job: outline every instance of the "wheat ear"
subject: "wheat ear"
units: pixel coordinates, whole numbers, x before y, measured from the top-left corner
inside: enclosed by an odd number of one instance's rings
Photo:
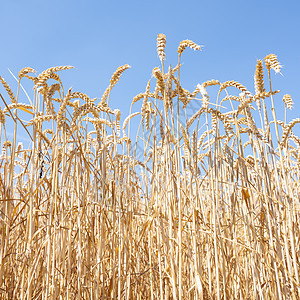
[[[201,50],[201,47],[203,47],[199,45],[190,40],[184,40],[180,42],[177,52],[178,52],[180,56],[187,47],[188,47],[196,51],[197,50]]]
[[[285,94],[283,97],[283,101],[286,105],[288,109],[292,109],[293,105],[294,104],[290,95],[289,94]]]
[[[268,70],[272,69],[276,72],[274,73],[280,73],[280,71],[282,67],[279,63],[277,59],[277,56],[273,54],[270,54],[268,55],[264,58],[266,66],[266,67]]]
[[[221,84],[219,93],[220,92],[224,89],[231,86],[236,88],[245,93],[245,95],[249,96],[250,97],[251,97],[251,93],[248,91],[246,87],[239,83],[233,80],[229,81],[227,81]]]
[[[166,35],[162,34],[158,34],[157,37],[157,50],[159,58],[161,61],[162,62],[165,58],[165,53],[166,39]]]
[[[117,69],[112,76],[110,82],[110,84],[103,94],[101,100],[101,104],[105,103],[112,89],[120,79],[121,76],[123,72],[129,68],[131,67],[127,64],[124,65],[117,68]]]
[[[26,75],[26,74],[31,73],[36,73],[36,69],[35,71],[34,69],[29,67],[26,67],[22,69],[21,70],[19,73],[19,79],[20,79]]]
[[[0,80],[2,84],[7,92],[10,98],[12,103],[16,103],[16,100],[14,95],[11,89],[3,77],[0,76]]]
[[[283,132],[280,144],[282,146],[284,146],[287,140],[289,134],[294,125],[297,125],[295,124],[300,123],[300,118],[295,118],[297,119],[294,119],[288,124],[283,128]]]

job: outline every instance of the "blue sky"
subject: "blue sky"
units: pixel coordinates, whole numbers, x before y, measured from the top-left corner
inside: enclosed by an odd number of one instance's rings
[[[192,91],[197,84],[210,79],[216,79],[220,81],[235,80],[246,86],[250,91],[254,92],[253,76],[255,69],[256,59],[262,59],[271,52],[277,55],[279,61],[283,66],[282,75],[272,72],[273,88],[282,90],[275,99],[280,107],[278,111],[280,120],[284,118],[282,100],[283,94],[290,93],[295,104],[294,110],[288,112],[288,119],[300,117],[300,91],[299,87],[300,53],[300,17],[300,1],[176,1],[90,1],[64,0],[40,1],[35,0],[19,1],[2,1],[0,13],[1,43],[0,75],[15,89],[16,83],[9,73],[8,68],[16,75],[24,67],[30,66],[40,72],[52,66],[71,65],[76,69],[62,72],[65,90],[72,86],[74,91],[84,92],[92,98],[101,96],[108,85],[111,76],[118,66],[128,64],[132,67],[124,73],[120,81],[111,93],[110,107],[121,109],[123,116],[127,116],[132,99],[137,94],[143,91],[154,67],[160,66],[156,50],[156,37],[159,32],[167,35],[166,64],[177,65],[177,48],[181,40],[190,39],[204,47],[201,52],[186,50],[182,57],[183,67],[181,73],[182,86]],[[300,135],[300,126],[294,128],[295,134]],[[25,96],[21,93],[20,102],[26,102]],[[0,87],[0,93],[5,94],[4,88]]]

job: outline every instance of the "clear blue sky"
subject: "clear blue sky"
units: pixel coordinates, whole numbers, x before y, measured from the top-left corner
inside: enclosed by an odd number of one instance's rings
[[[74,91],[84,92],[92,98],[101,96],[108,84],[112,74],[119,65],[129,64],[132,68],[126,71],[118,84],[112,91],[110,103],[111,108],[120,108],[124,116],[128,114],[131,101],[134,96],[144,90],[153,68],[160,65],[156,50],[156,37],[159,32],[167,35],[166,63],[174,66],[177,62],[177,47],[181,40],[190,39],[201,45],[205,46],[201,52],[186,50],[181,58],[184,64],[181,74],[183,86],[192,91],[197,84],[210,79],[216,79],[220,81],[235,80],[245,85],[250,91],[254,92],[253,76],[255,69],[256,59],[263,59],[267,54],[275,53],[283,66],[282,75],[272,72],[274,89],[280,89],[281,93],[275,97],[280,104],[279,118],[283,119],[281,99],[285,93],[290,93],[295,104],[293,112],[289,112],[288,119],[300,117],[300,91],[299,87],[300,55],[300,1],[256,1],[176,1],[109,1],[31,0],[21,1],[11,0],[1,2],[0,17],[1,34],[0,53],[0,73],[15,89],[16,83],[9,73],[8,68],[15,74],[24,67],[30,66],[40,72],[49,67],[61,65],[72,65],[76,69],[62,72],[66,89],[72,86]],[[300,135],[300,126],[294,128],[295,134]],[[5,94],[4,89],[0,87],[1,94]],[[22,94],[21,101],[26,99]]]

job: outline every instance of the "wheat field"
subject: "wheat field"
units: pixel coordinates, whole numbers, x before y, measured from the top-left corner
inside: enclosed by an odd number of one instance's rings
[[[71,66],[52,67],[37,75],[34,69],[27,67],[18,72],[18,90],[14,92],[1,76],[0,142],[2,149],[0,160],[0,299],[300,299],[300,230],[300,156],[299,119],[288,120],[288,111],[293,105],[292,97],[272,88],[271,77],[282,70],[276,55],[271,54],[256,62],[253,93],[240,83],[232,80],[223,82],[213,79],[198,84],[193,92],[181,86],[180,72],[185,51],[202,50],[200,46],[190,40],[181,41],[178,48],[178,61],[173,67],[164,65],[166,36],[160,33],[157,37],[157,51],[161,66],[153,69],[152,76],[142,92],[133,98],[128,116],[123,118],[119,110],[109,106],[110,92],[130,65],[120,66],[110,79],[110,83],[100,99],[93,99],[83,93],[64,88],[60,75],[62,71],[67,73]],[[19,102],[23,81],[32,82],[33,89],[27,104]],[[18,141],[18,132],[23,132],[30,141],[27,146]],[[278,109],[285,110],[285,121],[280,120],[275,116]],[[193,114],[187,113],[193,106]],[[12,138],[8,139],[9,130]]]

